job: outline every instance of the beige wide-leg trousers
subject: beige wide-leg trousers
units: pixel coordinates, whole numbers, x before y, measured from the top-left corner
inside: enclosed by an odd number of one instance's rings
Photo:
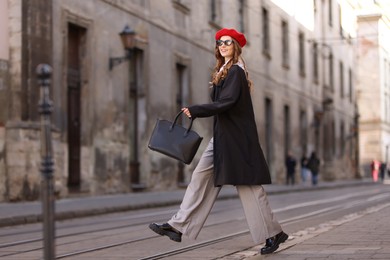
[[[208,215],[212,208],[222,187],[214,187],[213,170],[213,139],[211,139],[198,164],[192,175],[191,181],[188,186],[179,210],[168,222],[173,227],[187,236],[191,238],[196,239],[205,222]],[[282,231],[281,226],[275,218],[269,205],[266,193],[261,185],[253,186],[236,186],[244,211],[246,218],[253,240],[256,244],[264,243],[266,239],[275,235]]]

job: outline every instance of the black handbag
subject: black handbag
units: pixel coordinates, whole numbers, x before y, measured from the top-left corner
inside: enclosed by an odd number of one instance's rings
[[[195,131],[191,130],[193,122],[192,117],[188,129],[180,125],[176,124],[179,117],[184,111],[180,111],[176,116],[173,122],[157,119],[157,121],[149,142],[148,146],[151,150],[156,151],[183,162],[186,164],[190,164],[196,153],[198,149],[203,138],[198,135]]]

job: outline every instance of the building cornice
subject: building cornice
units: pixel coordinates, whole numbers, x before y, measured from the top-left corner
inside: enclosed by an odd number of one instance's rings
[[[357,18],[358,22],[369,21],[377,21],[382,18],[382,14],[380,13],[373,13],[369,14],[363,14],[357,15]]]

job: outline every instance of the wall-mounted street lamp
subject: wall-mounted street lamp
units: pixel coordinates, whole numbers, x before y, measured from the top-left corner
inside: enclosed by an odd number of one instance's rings
[[[129,100],[132,111],[129,116],[132,123],[130,127],[130,145],[131,155],[129,167],[130,175],[131,187],[133,191],[140,191],[144,189],[145,185],[140,183],[140,165],[138,151],[138,125],[139,121],[138,116],[138,89],[137,85],[138,80],[137,77],[136,64],[138,59],[138,55],[136,53],[136,32],[126,25],[120,34],[119,33],[123,46],[127,54],[123,57],[113,57],[109,59],[109,69],[112,70],[114,66],[115,66],[125,61],[129,61],[133,59],[131,63],[129,63]]]
[[[112,70],[114,66],[118,65],[123,62],[131,59],[133,48],[134,50],[136,40],[135,39],[136,35],[135,31],[131,29],[127,24],[122,31],[123,32],[119,33],[123,46],[127,54],[123,57],[110,57],[109,60],[109,70]]]
[[[333,99],[329,97],[325,97],[322,102],[323,110],[325,111],[329,110],[333,103]]]

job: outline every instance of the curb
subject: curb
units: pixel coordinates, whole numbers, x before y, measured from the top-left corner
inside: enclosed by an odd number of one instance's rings
[[[179,205],[182,200],[181,196],[180,199],[167,201],[158,201],[135,205],[128,205],[107,207],[86,209],[82,210],[71,210],[55,212],[55,221],[86,217],[91,216],[135,210],[166,206]],[[379,183],[361,181],[363,182],[344,183],[329,185],[293,187],[287,187],[283,189],[273,190],[264,186],[268,195],[277,194],[285,194],[297,192],[322,190],[365,185],[375,185]],[[42,214],[28,214],[24,215],[0,218],[0,227],[13,226],[13,225],[30,224],[42,222]],[[234,199],[238,197],[238,193],[232,194],[221,194],[218,198],[218,200]]]

